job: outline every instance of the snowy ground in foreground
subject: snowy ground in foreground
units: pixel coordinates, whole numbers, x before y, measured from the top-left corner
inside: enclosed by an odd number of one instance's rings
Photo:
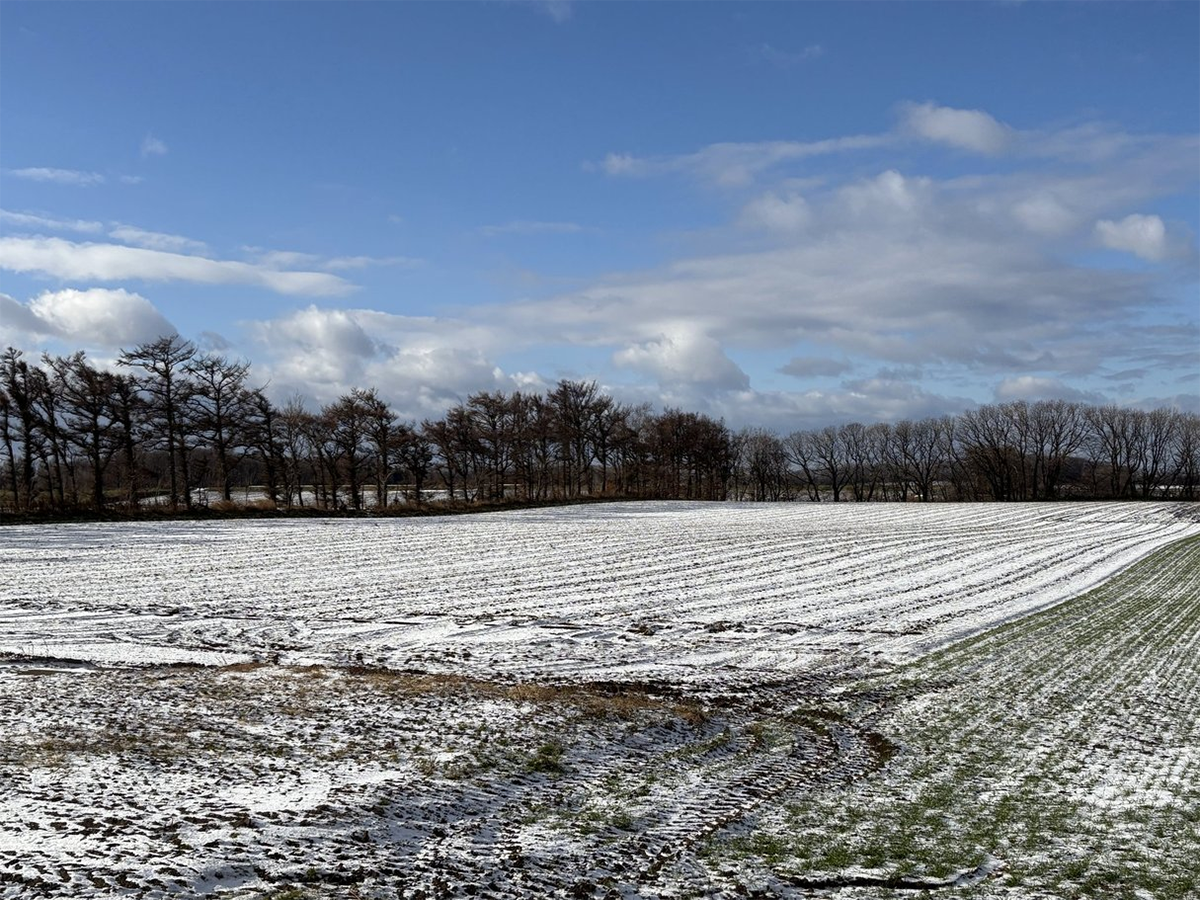
[[[782,504],[768,505],[631,503],[413,520],[133,523],[0,528],[0,652],[118,664],[181,662],[220,664],[254,660],[366,664],[487,676],[704,682],[719,687],[825,666],[858,668],[909,659],[964,636],[1077,595],[1164,543],[1200,530],[1196,509],[1182,504],[986,505]]]
[[[1145,886],[1177,893],[1197,831],[1197,732],[1200,548],[1175,544],[1134,570],[1126,567],[1162,545],[1200,532],[1195,506],[1150,504],[1066,506],[727,506],[626,504],[433,520],[85,525],[0,530],[0,897],[287,897],[291,900],[564,897],[798,896],[893,897],[885,882],[903,874],[928,887],[963,877],[963,896],[1058,898],[1074,888],[1145,900]]]

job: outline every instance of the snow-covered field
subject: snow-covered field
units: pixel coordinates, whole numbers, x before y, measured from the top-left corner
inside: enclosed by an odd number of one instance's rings
[[[1200,529],[1192,509],[1164,504],[909,506],[862,504],[718,505],[634,503],[425,519],[146,523],[8,527],[0,531],[0,652],[114,663],[192,662],[218,664],[270,659],[295,663],[359,663],[490,676],[663,680],[728,685],[831,665],[840,668],[899,661],[1083,592],[1158,546]]]
[[[1015,807],[1028,817],[1035,788],[1053,795],[1059,830],[1119,825],[1118,842],[1154,887],[1178,882],[1179,839],[1154,836],[1179,820],[1200,789],[1195,726],[1175,721],[1200,699],[1197,576],[1172,579],[1154,573],[1200,570],[1195,551],[1172,557],[1179,539],[1200,534],[1200,510],[1183,504],[998,505],[972,506],[621,504],[430,519],[68,525],[0,528],[0,822],[0,896],[275,897],[583,897],[799,895],[886,896],[901,876],[989,896],[1053,896],[1064,880],[1043,870],[1056,851],[1079,849],[1045,822],[988,830],[984,825]],[[833,838],[862,831],[864,817],[914,838],[872,852],[872,833],[843,847]],[[1151,767],[1119,730],[1125,720],[1154,729]],[[915,821],[889,813],[924,795]],[[983,800],[960,811],[956,790]],[[988,770],[979,753],[1004,761]]]

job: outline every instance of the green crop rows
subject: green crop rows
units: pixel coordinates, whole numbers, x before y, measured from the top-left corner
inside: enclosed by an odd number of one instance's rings
[[[963,879],[954,894],[961,897],[1187,898],[1200,895],[1200,580],[1200,538],[1189,538],[1162,549],[1100,587],[1067,603],[949,647],[888,677],[858,684],[843,696],[846,709],[900,745],[902,751],[882,770],[857,782],[823,787],[762,818],[754,831],[710,848],[710,857],[767,866],[785,884],[876,885],[870,896],[913,895],[889,886]]]

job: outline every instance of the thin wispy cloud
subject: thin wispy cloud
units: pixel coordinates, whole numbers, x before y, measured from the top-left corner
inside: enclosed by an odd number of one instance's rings
[[[157,282],[176,281],[221,285],[239,284],[260,287],[280,294],[306,296],[341,296],[356,290],[354,285],[332,274],[320,272],[280,271],[259,265],[114,244],[70,242],[59,238],[0,238],[0,268],[13,272],[38,274],[65,281],[144,281]]]
[[[208,247],[204,242],[178,235],[149,231],[128,225],[118,224],[108,232],[108,236],[127,244],[148,249],[183,254],[207,255],[209,251]]]
[[[372,267],[382,267],[417,268],[424,265],[424,260],[415,257],[401,256],[374,257],[362,255],[356,256],[342,256],[330,258],[320,263],[320,267],[328,271],[335,271],[361,269]]]
[[[100,222],[77,219],[63,219],[41,214],[17,212],[4,209],[0,209],[0,222],[25,229],[59,231],[68,231],[80,233],[98,234],[104,232],[104,224]]]
[[[141,157],[144,159],[153,156],[160,156],[168,154],[168,148],[165,142],[151,134],[147,134],[142,140],[140,148]]]
[[[613,177],[645,177],[667,174],[682,174],[719,187],[744,187],[766,172],[785,163],[846,152],[877,149],[895,141],[894,136],[887,134],[857,135],[814,141],[725,142],[712,144],[692,153],[673,156],[638,157],[630,154],[609,153],[598,163],[585,164],[585,169],[598,170]]]
[[[504,235],[574,234],[585,230],[583,226],[573,222],[556,221],[513,220],[503,224],[482,226],[478,230],[479,234],[489,237]]]
[[[825,51],[821,44],[810,44],[798,50],[791,51],[779,48],[769,43],[764,42],[751,50],[751,57],[779,69],[790,69],[805,63],[812,62],[824,56]]]
[[[246,246],[241,249],[249,255],[255,264],[274,269],[287,270],[306,268],[336,271],[363,269],[370,267],[395,267],[408,269],[417,268],[423,265],[425,261],[419,258],[400,255],[377,257],[366,255],[347,255],[328,257],[308,252],[284,250],[272,250],[251,246]]]
[[[533,0],[533,6],[537,11],[550,18],[556,23],[561,24],[571,19],[573,12],[573,5],[572,0]]]
[[[99,173],[78,170],[47,167],[31,167],[8,170],[8,174],[28,181],[77,186],[89,186],[103,184],[106,180],[105,176]]]

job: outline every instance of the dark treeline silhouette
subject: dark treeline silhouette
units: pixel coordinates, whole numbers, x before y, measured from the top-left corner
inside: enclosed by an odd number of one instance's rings
[[[1021,500],[1195,498],[1200,490],[1200,416],[1167,409],[1147,411],[1056,400],[985,405],[960,415],[872,425],[853,423],[780,435],[761,429],[732,430],[702,413],[621,404],[589,382],[563,381],[545,394],[488,392],[475,393],[436,420],[402,421],[375,390],[355,389],[315,412],[296,399],[278,407],[250,382],[249,364],[204,352],[175,335],[122,352],[117,373],[97,369],[82,352],[32,363],[11,347],[0,358],[0,507],[12,512],[147,508],[151,503],[174,510],[239,502],[265,508],[382,509],[445,500],[473,503],[526,502],[613,498],[782,501],[1017,501]]]

